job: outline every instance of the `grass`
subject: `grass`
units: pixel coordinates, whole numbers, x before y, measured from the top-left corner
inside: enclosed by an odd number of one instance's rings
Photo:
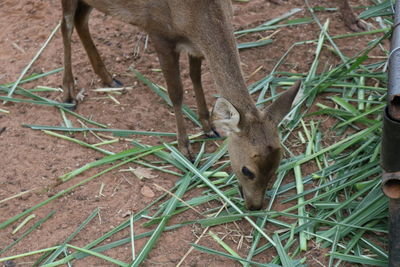
[[[83,132],[93,134],[108,132],[118,137],[133,137],[137,135],[172,136],[176,134],[111,129],[103,124],[66,109],[67,105],[34,94],[41,91],[52,92],[57,90],[44,86],[31,90],[22,89],[22,84],[56,73],[59,69],[39,75],[25,77],[29,68],[46,46],[47,41],[35,57],[23,71],[16,82],[0,85],[1,100],[54,106],[62,115],[64,126],[23,125],[55,137],[63,139],[102,153],[104,157],[58,177],[58,184],[70,181],[73,185],[57,193],[51,197],[0,223],[1,231],[12,231],[10,226],[23,219],[35,221],[35,225],[20,235],[0,252],[0,262],[18,259],[32,255],[39,256],[35,265],[54,266],[71,263],[89,256],[96,257],[120,266],[138,266],[146,259],[158,240],[165,232],[193,224],[198,224],[205,228],[220,251],[198,244],[191,244],[192,248],[208,254],[232,260],[243,266],[305,266],[307,262],[306,254],[318,247],[324,248],[329,266],[340,266],[344,263],[387,266],[387,201],[380,189],[381,170],[379,162],[382,110],[386,94],[387,80],[385,69],[386,59],[368,57],[373,48],[388,56],[383,44],[390,36],[391,16],[390,5],[388,1],[373,6],[361,13],[362,18],[377,17],[384,21],[380,28],[365,32],[334,36],[329,35],[329,21],[321,24],[315,12],[323,12],[310,8],[311,17],[292,19],[300,10],[296,9],[251,29],[242,30],[235,33],[239,41],[239,49],[254,48],[272,43],[271,39],[263,39],[252,42],[241,42],[240,38],[254,32],[270,31],[307,23],[317,23],[320,27],[319,39],[296,42],[277,63],[268,76],[249,86],[249,92],[257,98],[257,104],[271,103],[277,96],[277,87],[288,87],[299,79],[303,79],[302,96],[286,119],[280,125],[283,146],[287,155],[280,165],[274,186],[266,193],[270,200],[269,206],[265,211],[249,212],[244,208],[243,200],[237,197],[237,182],[232,174],[225,171],[229,164],[226,160],[227,147],[224,141],[213,154],[204,153],[204,147],[208,140],[192,139],[202,147],[193,165],[174,147],[175,142],[154,146],[147,146],[134,139],[131,143],[131,149],[114,153],[100,147],[103,143],[89,144],[68,135],[73,132]],[[47,204],[81,186],[101,177],[107,173],[119,170],[131,162],[143,165],[157,172],[166,172],[177,177],[177,183],[153,202],[107,233],[81,247],[74,245],[74,238],[88,226],[98,214],[98,208],[63,242],[53,247],[6,257],[3,254],[56,214],[49,210],[47,217],[32,216],[37,209],[47,209]],[[221,225],[231,224],[241,220],[247,221],[253,231],[248,250],[238,251],[211,228]],[[315,50],[313,61],[307,73],[291,73],[278,71],[292,49],[306,44],[314,44]],[[346,57],[335,43],[336,39],[357,37],[361,35],[371,36],[371,42],[355,56],[351,58]],[[171,105],[164,88],[151,81],[135,69],[131,69],[133,74],[169,105]],[[197,208],[213,201],[213,210],[201,213],[201,219],[182,222],[180,215],[190,208]],[[120,246],[130,247],[132,258],[129,263],[107,256],[103,253]],[[338,65],[328,66],[320,59],[324,49],[334,53],[341,61]],[[185,105],[183,113],[196,125],[200,125],[196,113]],[[274,255],[269,263],[256,262],[257,255],[263,253]],[[332,131],[335,135],[325,141],[328,135],[323,126],[327,119],[333,124]],[[73,117],[96,127],[74,127],[71,123]],[[291,204],[287,209],[276,211],[272,210],[272,205],[277,202]],[[74,181],[75,177],[85,173],[91,169],[95,174],[79,182]],[[145,227],[156,225],[155,229],[139,234],[134,231],[138,225]],[[200,195],[181,201],[194,188],[203,191]],[[121,231],[128,233],[126,237],[112,241],[106,241]],[[135,240],[146,238],[145,246],[135,251]],[[283,179],[289,173],[294,173],[295,181],[284,184]],[[300,145],[303,149],[301,153],[290,150],[294,146]],[[263,230],[273,226],[275,230],[272,235]],[[168,224],[174,216],[180,223]],[[8,111],[1,109],[5,116],[12,116]],[[310,112],[312,106],[318,107],[316,112]],[[165,169],[166,165],[173,166],[175,170]],[[312,165],[315,171],[310,171],[306,165]],[[216,173],[223,176],[210,179]],[[149,155],[158,159],[149,161]],[[12,201],[16,196],[3,201]],[[120,142],[116,137],[112,142]]]

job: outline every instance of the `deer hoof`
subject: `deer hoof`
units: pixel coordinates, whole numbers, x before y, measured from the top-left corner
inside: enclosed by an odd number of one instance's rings
[[[74,100],[67,101],[63,103],[72,104],[74,105],[71,106],[66,106],[65,108],[71,111],[75,111],[77,107],[78,104],[76,100],[72,99]]]
[[[178,148],[182,155],[186,157],[187,159],[193,163],[194,161],[194,157],[192,155],[190,147],[190,146],[189,142],[187,145],[178,145]]]
[[[71,111],[75,111],[77,107],[77,105],[73,105],[75,106],[70,106],[64,107],[67,109]]]
[[[109,85],[114,88],[122,87],[123,85],[123,83],[118,80],[114,78],[113,77],[112,81],[113,82]]]
[[[351,30],[355,32],[365,31],[368,28],[366,22],[365,22],[358,18],[358,16],[350,9],[342,9],[342,17],[346,26]]]
[[[205,136],[209,138],[217,138],[222,136],[213,128],[211,128],[211,130],[207,132],[205,132]]]
[[[74,98],[70,96],[65,95],[62,97],[60,97],[56,99],[57,101],[67,104],[72,104],[74,105],[65,106],[64,108],[68,109],[69,110],[74,111],[76,108],[78,103],[77,102]]]
[[[76,109],[78,105],[78,101],[74,99],[70,99],[72,100],[68,101],[69,104],[73,104],[73,106],[65,107],[68,109],[72,111],[76,110]]]
[[[195,162],[195,158],[194,157],[190,155],[188,158],[191,163],[194,164]]]
[[[366,23],[365,23],[362,21],[358,19],[352,23],[347,25],[348,28],[355,32],[357,32],[366,31],[368,27],[367,27]]]
[[[187,150],[181,153],[192,163],[196,162],[195,161],[195,157],[192,156],[192,153],[190,153],[190,150]]]

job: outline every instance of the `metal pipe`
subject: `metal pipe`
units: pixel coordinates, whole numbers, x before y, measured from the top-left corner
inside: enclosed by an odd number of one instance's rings
[[[381,162],[383,170],[384,170],[382,178],[382,189],[385,195],[389,197],[389,263],[389,267],[400,267],[400,157],[399,153],[400,149],[400,122],[392,119],[389,114],[388,108],[386,108],[384,113],[382,139]]]
[[[387,106],[384,111],[382,139],[381,156],[381,162],[384,172],[382,178],[382,189],[385,195],[389,197],[389,267],[400,267],[400,154],[399,156],[400,148],[400,0],[395,3],[395,17],[391,43],[391,51],[389,57],[388,92],[387,97]]]
[[[400,1],[396,1],[395,10],[396,10],[395,14],[393,31],[391,41],[391,51],[389,57],[389,69],[388,92],[388,98],[389,114],[395,119],[399,120],[400,118],[399,110],[400,102],[400,70],[399,72],[400,63],[400,12],[396,12],[400,9]]]
[[[387,97],[387,106],[384,112],[382,141],[381,158],[382,165],[384,172],[382,183],[382,187],[383,191],[389,198],[396,199],[400,198],[400,158],[398,153],[400,150],[400,1],[396,1],[395,6],[395,14],[394,25],[391,42],[391,51],[389,57],[388,92]]]
[[[383,123],[382,141],[381,156],[381,164],[384,171],[382,178],[382,189],[386,196],[392,199],[400,199],[400,157],[399,153],[400,149],[400,119],[399,121],[392,119],[392,117],[389,113],[389,108],[386,108],[384,112]],[[390,101],[388,101],[388,107],[391,106]]]
[[[394,26],[391,41],[391,51],[389,57],[388,92],[387,97],[387,106],[384,112],[382,141],[381,158],[382,166],[385,172],[383,176],[382,187],[385,194],[391,198],[400,198],[400,173],[396,173],[400,171],[400,158],[398,155],[398,151],[400,151],[400,11],[400,1],[396,1],[395,10]]]
[[[389,263],[388,267],[400,267],[400,228],[400,199],[390,199],[389,206]]]
[[[391,199],[400,199],[400,172],[390,173],[385,172],[383,173],[382,182],[382,189],[385,195],[389,197]]]

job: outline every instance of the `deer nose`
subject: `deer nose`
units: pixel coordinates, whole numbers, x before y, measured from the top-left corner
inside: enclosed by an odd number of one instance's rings
[[[248,209],[251,211],[257,211],[262,209],[263,205],[262,204],[260,205],[256,205],[252,204],[248,206]]]
[[[267,207],[267,203],[268,203],[266,199],[265,198],[262,202],[257,204],[253,203],[247,203],[246,206],[248,210],[252,211],[256,211],[264,209]]]

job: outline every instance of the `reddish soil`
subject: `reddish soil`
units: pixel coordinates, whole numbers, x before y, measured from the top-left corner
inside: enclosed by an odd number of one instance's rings
[[[175,132],[175,120],[171,109],[156,95],[140,82],[128,68],[133,66],[153,82],[164,85],[162,74],[153,70],[159,68],[157,57],[151,44],[145,50],[144,45],[145,34],[138,29],[95,11],[92,15],[90,23],[94,39],[110,72],[116,75],[124,84],[134,88],[123,95],[115,95],[120,104],[92,90],[103,86],[93,72],[76,33],[73,37],[73,61],[77,87],[86,89],[86,99],[76,108],[78,113],[114,128]],[[61,139],[22,126],[22,124],[61,125],[63,121],[59,111],[52,107],[18,103],[9,103],[0,107],[10,113],[0,113],[0,129],[5,128],[0,134],[0,200],[28,190],[32,192],[5,202],[0,202],[0,223],[4,221],[83,179],[95,174],[99,169],[89,171],[71,181],[47,191],[45,189],[54,184],[54,178],[102,157],[101,153]],[[133,175],[117,171],[112,171],[35,211],[37,218],[42,218],[52,210],[56,211],[55,215],[18,244],[0,257],[9,256],[53,246],[64,241],[89,215],[96,208],[100,208],[100,216],[91,222],[71,243],[81,247],[94,240],[127,219],[124,214],[138,212],[163,192],[154,187],[154,183],[168,189],[172,187],[177,177],[152,171],[156,179],[140,180]],[[0,5],[0,84],[15,81],[60,20],[60,1],[33,0],[1,0]],[[241,51],[242,68],[248,85],[266,76],[277,62],[294,42],[318,38],[320,30],[315,23],[282,29],[273,35],[274,42],[267,46]],[[164,233],[143,266],[175,266],[203,231],[197,224]],[[234,3],[235,13],[234,24],[236,29],[250,28],[283,14],[295,7],[305,8],[302,0],[291,0],[278,5],[262,0],[252,0],[247,3]],[[61,35],[59,31],[40,57],[29,70],[28,74],[46,72],[61,67],[63,51]],[[242,246],[237,247],[241,237],[251,236],[251,228],[245,220],[239,223],[213,228],[215,232],[245,257],[251,243],[245,237]],[[297,46],[281,67],[281,71],[307,72],[313,59],[315,44]],[[241,266],[236,262],[222,257],[212,256],[193,250],[184,262],[182,266]],[[347,56],[353,55],[373,37],[369,36],[350,39],[337,40],[336,43]],[[350,32],[343,24],[338,12],[316,13],[322,19],[330,18],[330,33],[334,35]],[[309,266],[323,266],[328,260],[323,256],[327,252],[310,242],[314,250],[304,255]],[[58,73],[22,86],[28,90],[36,86],[61,87],[62,74]],[[195,102],[187,69],[186,56],[182,56],[182,64],[186,103],[195,109]],[[214,101],[215,90],[209,70],[205,65],[203,73],[203,81],[210,109]],[[109,251],[104,254],[126,262],[131,262],[130,244]],[[74,262],[74,266],[109,266],[112,265],[93,256]],[[11,233],[16,224],[0,231],[0,250],[16,238]],[[194,212],[189,211],[172,219],[173,223],[202,218]],[[128,142],[121,141],[104,148],[117,153],[133,146]],[[338,58],[326,50],[321,58],[325,61],[321,68],[340,62]],[[31,266],[38,256],[18,259],[8,265]],[[255,40],[269,35],[274,32],[262,32],[241,38],[239,42]],[[89,143],[100,142],[92,135],[75,134],[74,137]],[[200,244],[221,250],[208,235],[201,239]],[[256,256],[255,261],[270,262],[275,251]],[[154,145],[160,142],[156,137],[137,137],[142,143]],[[333,7],[330,1],[309,0],[312,6]],[[126,230],[112,237],[111,241],[128,236],[130,232]],[[44,93],[43,96],[55,99],[60,98],[60,93]],[[138,233],[150,230],[137,223],[134,230]],[[147,197],[143,195],[144,188],[149,188],[156,196]],[[191,134],[201,130],[187,121]],[[137,252],[145,243],[145,238],[136,242]],[[273,209],[280,210],[289,205],[276,204]],[[310,16],[304,10],[294,17]],[[353,6],[361,3],[368,4],[368,1],[354,1]],[[266,232],[274,231],[273,227],[268,226]],[[138,55],[134,53],[136,47],[140,48]],[[33,225],[32,220],[23,230]],[[81,126],[77,121],[73,120],[75,126]],[[102,195],[98,193],[103,185]],[[193,191],[191,197],[199,192]],[[290,176],[284,182],[290,182]]]

